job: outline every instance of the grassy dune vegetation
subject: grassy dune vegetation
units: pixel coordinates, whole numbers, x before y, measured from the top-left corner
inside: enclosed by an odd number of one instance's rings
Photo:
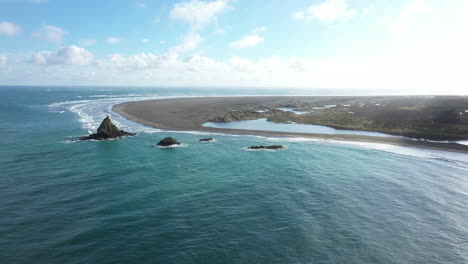
[[[281,123],[294,122],[308,124],[324,125],[339,128],[382,132],[397,135],[434,140],[468,140],[468,97],[436,96],[386,96],[384,97],[306,97],[280,101],[269,104],[244,106],[239,109],[232,109],[211,118],[211,122],[225,122],[266,118],[270,121]],[[292,112],[277,110],[282,107],[309,112],[305,114],[296,114]]]

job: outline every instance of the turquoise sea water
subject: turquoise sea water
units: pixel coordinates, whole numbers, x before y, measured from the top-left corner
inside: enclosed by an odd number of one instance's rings
[[[87,134],[87,130],[94,130],[114,103],[167,96],[188,96],[252,94],[279,94],[275,91],[184,89],[91,88],[1,87],[0,95],[0,263],[357,263],[468,263],[468,155],[414,149],[375,144],[343,143],[244,136],[212,135],[218,142],[199,144],[198,139],[208,135],[193,133],[177,133],[144,127],[112,114],[113,120],[126,130],[137,132],[139,136],[113,141],[68,143],[68,139]],[[165,136],[173,136],[184,143],[183,147],[166,149],[155,148],[154,144]],[[246,151],[245,147],[260,144],[284,144],[288,149],[277,151]]]

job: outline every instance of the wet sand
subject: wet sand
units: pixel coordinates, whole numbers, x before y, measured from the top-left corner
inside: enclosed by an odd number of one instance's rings
[[[403,138],[385,137],[378,137],[358,135],[314,134],[251,130],[227,129],[204,127],[202,125],[215,116],[221,113],[232,110],[241,110],[264,105],[269,105],[297,98],[305,99],[304,97],[286,96],[254,96],[250,97],[210,97],[166,99],[129,102],[113,106],[113,111],[121,115],[130,120],[152,127],[161,129],[183,131],[200,131],[230,134],[304,138],[345,141],[390,144],[394,145],[464,153],[468,154],[468,146],[455,143],[441,143],[422,141],[417,141]],[[338,99],[341,97],[310,97],[308,100]]]

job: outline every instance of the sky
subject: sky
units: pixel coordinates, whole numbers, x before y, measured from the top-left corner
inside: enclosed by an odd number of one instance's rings
[[[439,93],[468,94],[468,0],[270,0],[183,0],[179,1],[151,0],[0,0],[0,85],[142,86],[188,87],[262,87],[297,88],[392,89],[406,93]]]

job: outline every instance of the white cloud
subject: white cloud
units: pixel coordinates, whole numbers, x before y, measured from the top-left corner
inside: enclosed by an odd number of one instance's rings
[[[86,50],[82,48],[75,46],[68,46],[60,48],[56,51],[41,51],[33,54],[32,61],[34,64],[51,66],[49,65],[78,65],[83,66],[91,64],[93,62],[94,58],[93,54]]]
[[[364,8],[363,7],[362,12],[365,16],[369,15],[370,11],[370,8]]]
[[[390,25],[394,20],[395,19],[391,16],[383,16],[379,18],[376,21],[377,25]]]
[[[35,37],[54,43],[58,45],[62,42],[65,35],[68,34],[66,31],[61,28],[49,25],[46,25],[41,28],[41,30],[32,34]]]
[[[0,65],[3,65],[7,64],[8,60],[8,57],[5,55],[0,54]]]
[[[293,12],[292,18],[295,20],[303,20],[305,19],[305,15],[306,15],[304,11],[298,11],[294,13]]]
[[[242,48],[249,48],[254,47],[262,43],[263,43],[264,39],[258,35],[248,35],[246,36],[245,36],[241,39],[237,41],[230,43],[230,47],[233,48],[241,49]]]
[[[197,65],[212,65],[217,63],[216,61],[210,58],[198,55],[191,55],[184,60],[185,63]]]
[[[165,56],[162,56],[151,53],[143,53],[132,56],[129,56],[126,60],[126,67],[137,68],[135,69],[154,68],[158,68],[162,65],[166,63],[166,59]]]
[[[180,54],[195,50],[203,41],[203,38],[198,34],[188,34],[188,35],[184,37],[183,43],[179,45],[171,48],[169,51],[170,56],[173,57],[177,58]]]
[[[159,55],[152,53],[140,53],[132,56],[124,57],[119,54],[113,54],[108,56],[104,59],[97,61],[97,65],[104,69],[114,68],[118,68],[138,70],[145,69],[154,69],[158,68],[167,63],[167,57]]]
[[[47,3],[49,1],[47,0],[30,0],[31,3],[39,4],[43,3]]]
[[[138,8],[142,8],[143,9],[147,8],[147,4],[143,2],[139,2],[141,3],[137,3],[136,6]]]
[[[262,27],[257,27],[252,30],[252,34],[259,34],[264,32],[268,29],[264,26],[260,26]]]
[[[96,63],[101,67],[122,67],[126,65],[126,59],[122,56],[119,54],[110,54],[112,55],[108,55],[105,59],[101,60],[100,60]]]
[[[235,56],[231,58],[229,62],[231,66],[232,66],[234,70],[237,70],[241,72],[255,72],[256,68],[256,65],[249,60],[245,58],[237,57],[239,56]]]
[[[254,29],[253,29],[250,35],[246,35],[241,39],[237,41],[231,42],[229,46],[232,48],[240,49],[245,48],[251,48],[256,46],[264,42],[264,38],[260,36],[260,33],[266,31],[266,27],[258,27]]]
[[[204,73],[211,72],[226,71],[227,64],[220,62],[218,62],[210,58],[198,55],[191,55],[182,60],[178,60],[168,54],[159,55],[152,53],[141,53],[126,57],[116,54],[112,54],[103,59],[97,61],[97,65],[102,69],[110,70],[118,72],[123,71],[130,75],[139,73],[145,71],[155,74],[157,72],[168,72],[168,75],[176,75],[197,72]]]
[[[201,55],[193,55],[180,59],[172,57],[168,54],[142,53],[130,56],[123,56],[119,54],[113,54],[103,58],[94,58],[90,52],[78,47],[70,46],[54,51],[46,51],[35,53],[31,61],[39,66],[24,68],[18,68],[9,72],[0,71],[0,79],[11,83],[45,85],[51,84],[72,85],[129,85],[208,86],[268,87],[339,88],[353,88],[392,89],[397,92],[404,88],[410,87],[405,93],[448,93],[452,92],[465,93],[468,84],[464,72],[467,66],[467,54],[454,60],[452,56],[441,58],[426,58],[422,57],[427,51],[414,55],[403,53],[398,56],[393,53],[375,57],[324,59],[316,60],[296,57],[284,58],[275,55],[254,60],[240,57],[233,57],[227,61],[220,61]],[[72,68],[68,67],[48,67],[55,65],[77,65]],[[11,67],[19,67],[15,64]]]
[[[346,0],[326,0],[319,4],[309,6],[307,9],[295,12],[291,17],[295,20],[316,20],[325,23],[333,23],[339,21],[344,21],[354,17],[357,13],[356,9],[349,8]]]
[[[88,46],[93,46],[97,41],[94,39],[83,39],[81,40],[80,41],[80,45],[83,46],[87,47]]]
[[[145,38],[141,40],[142,43],[146,43],[145,44],[150,42],[151,40],[147,38]]]
[[[121,42],[121,39],[120,38],[112,37],[108,37],[106,41],[108,42],[106,43],[112,44],[116,44]]]
[[[171,11],[170,15],[172,19],[178,20],[186,22],[190,24],[194,30],[198,30],[211,23],[217,20],[217,16],[223,11],[229,8],[228,1],[226,0],[218,0],[209,2],[205,1],[192,0],[187,2],[177,3]]]
[[[197,49],[204,39],[197,33],[210,23],[217,22],[217,18],[219,14],[230,7],[227,3],[231,0],[202,1],[196,0],[191,0],[186,2],[182,2],[175,4],[171,11],[170,16],[172,19],[182,21],[188,23],[190,26],[191,31],[185,35],[182,43],[169,49],[167,55],[170,60],[176,60],[182,54]]]
[[[393,22],[391,26],[391,31],[398,33],[404,33],[409,32],[416,21],[420,15],[424,15],[426,13],[431,10],[431,8],[428,2],[424,0],[411,0],[400,12]]]
[[[2,35],[13,36],[18,34],[21,33],[22,30],[20,26],[10,22],[5,21],[0,23],[0,35]]]

